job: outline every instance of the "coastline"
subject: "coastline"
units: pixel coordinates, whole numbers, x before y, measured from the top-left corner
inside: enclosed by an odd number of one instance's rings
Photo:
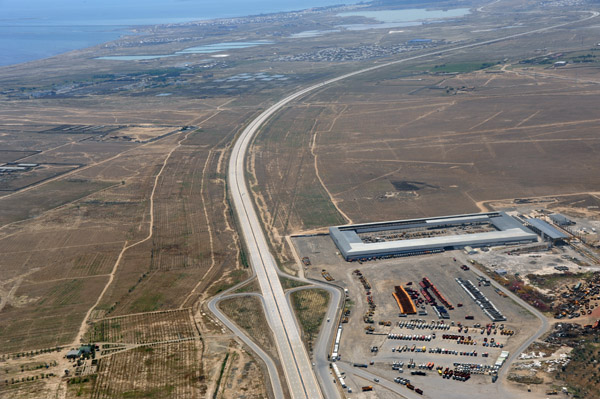
[[[220,13],[214,11],[210,16],[200,17],[129,18],[80,21],[76,23],[38,19],[12,18],[3,19],[4,24],[0,28],[0,67],[6,67],[13,66],[28,62],[37,61],[73,51],[81,50],[118,40],[128,36],[140,35],[158,26],[181,26],[200,25],[220,21],[228,21],[303,12],[310,10],[324,10],[334,7],[353,4],[352,0],[336,4],[311,6],[303,5],[301,9],[293,10],[289,9],[276,11],[258,10],[253,14],[232,16],[229,9],[222,9]]]

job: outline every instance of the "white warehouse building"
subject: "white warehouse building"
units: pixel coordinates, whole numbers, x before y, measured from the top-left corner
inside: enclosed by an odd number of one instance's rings
[[[393,221],[330,227],[328,232],[345,260],[350,261],[365,259],[415,255],[440,252],[447,250],[461,249],[467,246],[476,247],[516,244],[534,242],[538,240],[537,235],[514,218],[503,212],[482,213]],[[426,231],[440,230],[446,228],[460,228],[465,226],[486,224],[492,227],[492,231],[467,234],[461,234],[409,239],[390,240],[378,242],[365,242],[358,234],[378,232],[394,232],[401,233],[410,229],[418,229]]]

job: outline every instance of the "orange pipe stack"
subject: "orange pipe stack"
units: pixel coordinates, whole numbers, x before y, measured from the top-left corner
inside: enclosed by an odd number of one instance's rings
[[[416,314],[416,308],[412,300],[406,291],[402,286],[395,286],[395,291],[393,295],[400,309],[401,313],[406,314]]]

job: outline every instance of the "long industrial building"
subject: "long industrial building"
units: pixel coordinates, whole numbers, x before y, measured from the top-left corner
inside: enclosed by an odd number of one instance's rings
[[[485,213],[470,214],[405,220],[329,227],[330,236],[344,258],[348,261],[366,259],[416,255],[464,248],[465,246],[478,247],[535,242],[539,237],[517,220],[503,212],[491,212]],[[366,242],[359,235],[374,233],[378,232],[389,237],[401,236],[406,232],[423,231],[426,238],[394,239],[378,240]],[[446,229],[453,229],[459,232],[474,226],[485,226],[490,231],[448,235],[439,235]]]
[[[540,235],[542,239],[550,241],[554,243],[565,240],[569,237],[557,229],[543,220],[536,218],[525,219],[526,224],[534,231]]]

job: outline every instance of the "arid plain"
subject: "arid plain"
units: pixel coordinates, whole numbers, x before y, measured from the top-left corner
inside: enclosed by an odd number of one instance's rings
[[[337,83],[293,103],[271,120],[257,138],[248,158],[249,178],[263,222],[285,271],[299,271],[285,236],[339,224],[471,212],[487,209],[491,201],[554,195],[583,194],[597,192],[600,143],[596,133],[600,90],[594,21],[437,56],[435,51],[581,18],[580,12],[563,13],[565,7],[501,1],[477,12],[478,2],[463,4],[474,11],[462,19],[406,28],[395,34],[386,29],[350,30],[301,40],[288,38],[292,33],[338,26],[337,9],[226,22],[147,29],[144,37],[157,39],[155,45],[135,46],[133,37],[113,45],[123,54],[167,53],[190,45],[226,41],[267,39],[274,43],[239,50],[222,59],[191,55],[138,62],[96,60],[110,51],[101,46],[19,66],[0,68],[0,162],[38,165],[19,176],[4,174],[0,183],[0,365],[0,397],[240,397],[256,398],[272,396],[263,364],[209,313],[205,303],[213,296],[251,277],[227,194],[226,167],[232,140],[254,116],[284,95],[299,88],[371,64],[421,54],[431,55]],[[321,47],[357,49],[375,43],[383,47],[402,44],[404,50],[358,59],[288,60],[284,57],[314,52]],[[246,300],[247,314],[227,302],[221,307],[241,326],[262,336],[257,344],[273,352],[259,301]],[[75,378],[64,379],[64,369],[77,370],[64,357],[66,351],[88,341],[100,344],[95,363]],[[296,297],[298,307],[321,315],[325,305],[318,291]],[[314,330],[315,319],[304,322],[306,343]],[[432,45],[408,45],[415,38],[431,38]],[[567,67],[553,67],[557,60],[569,60]],[[590,6],[582,2],[573,9],[584,11]],[[506,6],[518,7],[517,12],[503,13]],[[242,74],[264,74],[253,80]],[[245,291],[257,291],[251,282]]]

